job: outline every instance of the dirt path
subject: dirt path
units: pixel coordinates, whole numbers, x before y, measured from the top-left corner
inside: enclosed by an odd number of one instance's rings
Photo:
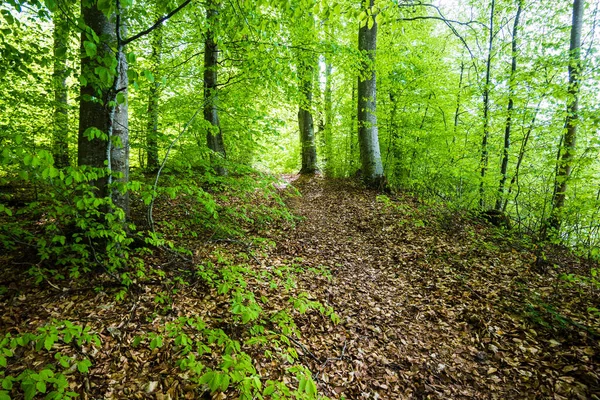
[[[599,360],[597,342],[583,334],[566,330],[561,338],[552,330],[542,332],[539,327],[523,320],[521,303],[528,292],[522,285],[525,281],[545,295],[549,278],[532,271],[532,255],[478,240],[481,227],[465,227],[455,223],[450,215],[437,226],[427,209],[405,201],[399,209],[388,206],[374,193],[344,185],[328,184],[318,178],[297,184],[304,196],[291,201],[290,206],[306,219],[294,230],[285,231],[278,239],[278,256],[311,267],[327,266],[332,272],[332,280],[305,281],[302,285],[324,303],[333,306],[343,322],[335,326],[327,321],[316,323],[309,317],[299,323],[303,333],[302,340],[311,354],[305,354],[302,360],[311,365],[322,393],[334,397],[384,399],[419,398],[515,398],[589,398],[600,395],[597,373]]]

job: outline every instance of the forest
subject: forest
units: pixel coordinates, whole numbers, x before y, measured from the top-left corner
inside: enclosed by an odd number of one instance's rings
[[[600,399],[600,2],[596,0],[158,0],[2,0],[0,10],[0,399]]]

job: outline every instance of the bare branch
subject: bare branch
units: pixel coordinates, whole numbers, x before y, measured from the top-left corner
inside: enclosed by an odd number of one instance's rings
[[[140,32],[129,38],[124,40],[122,44],[124,46],[148,34],[160,26],[163,22],[167,20],[177,13],[191,2],[193,0],[185,0],[182,4],[167,14],[157,20],[152,26],[141,32]]]

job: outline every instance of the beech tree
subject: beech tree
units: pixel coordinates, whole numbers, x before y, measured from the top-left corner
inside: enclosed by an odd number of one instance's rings
[[[219,49],[217,44],[218,40],[215,34],[215,27],[218,22],[218,4],[212,0],[206,7],[206,16],[208,28],[205,34],[204,49],[204,119],[208,123],[207,132],[207,142],[208,148],[212,151],[211,156],[211,163],[218,175],[225,175],[227,172],[221,160],[226,156],[218,109],[218,63]]]
[[[488,46],[486,66],[485,81],[483,91],[483,135],[481,149],[481,166],[480,197],[480,201],[479,203],[482,210],[485,206],[485,187],[484,180],[487,172],[489,159],[488,149],[488,145],[490,125],[490,102],[491,78],[492,56],[494,35],[495,0],[491,0],[491,8],[489,22],[489,27]]]
[[[508,85],[509,86],[507,112],[505,127],[503,152],[500,172],[501,176],[498,189],[498,195],[495,206],[495,210],[502,210],[502,206],[504,197],[504,190],[507,177],[509,155],[511,140],[511,131],[513,115],[515,86],[516,82],[517,63],[518,43],[517,37],[518,33],[520,18],[524,1],[522,0],[517,0],[517,9],[513,25],[511,47],[511,67]]]
[[[363,54],[364,59],[358,80],[358,90],[357,94],[358,100],[358,135],[363,179],[368,186],[378,187],[383,183],[384,174],[381,157],[379,142],[376,110],[377,88],[375,62],[377,43],[377,27],[376,14],[374,10],[374,0],[369,0],[368,6],[365,10],[367,17],[364,25],[360,26],[358,38],[358,49]]]
[[[158,142],[159,103],[161,92],[160,74],[163,40],[163,31],[162,26],[158,26],[150,35],[151,54],[150,58],[153,81],[151,84],[148,96],[146,143],[147,153],[147,162],[146,169],[150,172],[156,172],[159,167]],[[159,14],[154,12],[155,18],[159,18]]]
[[[52,153],[56,167],[65,167],[69,165],[68,137],[69,129],[69,111],[67,81],[69,74],[66,63],[68,50],[69,34],[70,30],[68,21],[62,10],[56,9],[52,15],[54,27],[53,34],[53,57],[54,61],[53,65],[54,119],[52,142]]]
[[[577,128],[579,117],[579,99],[581,64],[581,41],[583,21],[584,5],[584,0],[574,0],[572,8],[572,21],[570,39],[568,72],[569,78],[567,103],[566,108],[567,113],[565,123],[565,131],[561,139],[561,144],[559,148],[558,166],[555,180],[553,202],[553,209],[550,220],[550,227],[556,231],[560,230],[561,222],[561,218],[560,213],[565,203],[567,189],[573,166],[573,159],[575,155],[575,148],[577,136]]]
[[[100,197],[110,196],[116,205],[128,213],[129,205],[127,190],[123,187],[110,191],[114,179],[124,185],[128,182],[129,168],[129,145],[127,91],[128,80],[127,71],[127,61],[123,52],[123,43],[122,38],[125,33],[125,26],[120,14],[122,10],[116,9],[113,4],[101,3],[106,7],[100,10],[99,3],[82,0],[81,7],[82,18],[86,26],[81,35],[81,47],[82,51],[81,70],[82,83],[80,91],[78,150],[78,165],[102,169],[108,166],[109,172],[98,177],[94,183]]]

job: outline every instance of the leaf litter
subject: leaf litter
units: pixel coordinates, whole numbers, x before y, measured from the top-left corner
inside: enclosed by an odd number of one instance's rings
[[[199,316],[210,327],[218,328],[241,341],[249,335],[243,324],[234,322],[227,296],[188,272],[193,265],[214,262],[243,263],[255,271],[274,271],[284,265],[298,272],[288,291],[271,288],[259,279],[248,278],[248,286],[267,313],[275,313],[292,301],[316,302],[333,307],[339,321],[310,309],[292,313],[300,335],[288,335],[299,362],[309,368],[321,394],[334,398],[363,399],[455,398],[476,399],[577,399],[600,398],[598,331],[600,327],[599,315],[587,310],[591,306],[598,308],[600,294],[597,288],[560,279],[560,274],[583,266],[577,259],[556,255],[557,266],[540,266],[539,257],[517,242],[502,238],[485,224],[456,215],[440,206],[424,204],[408,196],[382,196],[347,181],[334,181],[317,178],[293,181],[303,196],[288,199],[288,206],[303,219],[295,227],[288,224],[269,225],[259,233],[274,245],[254,246],[249,239],[189,240],[185,245],[194,250],[192,259],[187,261],[159,249],[145,261],[164,271],[167,278],[135,285],[124,301],[116,301],[110,281],[98,277],[86,287],[22,286],[17,277],[5,276],[7,290],[1,294],[0,332],[16,334],[34,330],[53,320],[69,320],[89,327],[101,338],[101,346],[54,343],[47,355],[26,349],[12,360],[7,370],[13,375],[49,362],[57,352],[93,361],[88,374],[71,371],[70,388],[85,399],[108,398],[156,399],[199,398],[238,398],[234,390],[210,392],[192,381],[175,363],[179,349],[171,342],[151,347],[139,338],[160,336],[167,324],[182,316]],[[299,384],[284,369],[296,361],[267,357],[263,348],[244,346],[262,380],[282,380],[292,386]],[[215,355],[209,352],[202,357],[206,365],[218,365]],[[177,207],[166,208],[164,218],[178,218],[170,213]],[[187,284],[178,283],[173,276],[183,276]],[[289,176],[281,191],[294,179]],[[287,276],[281,275],[281,289]]]

